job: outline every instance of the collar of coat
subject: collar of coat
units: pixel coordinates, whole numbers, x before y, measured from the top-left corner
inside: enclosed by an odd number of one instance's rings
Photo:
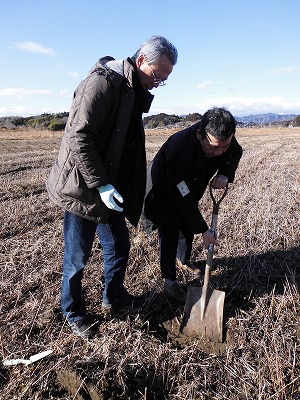
[[[134,80],[134,76],[138,77],[137,72],[137,68],[134,62],[129,57],[125,60],[116,60],[110,56],[106,56],[99,59],[95,66],[91,70],[89,74],[96,73],[104,75],[105,79],[109,80],[114,86],[119,87],[122,83],[125,77],[127,85],[135,91],[137,95],[138,101],[143,103],[142,109],[144,113],[149,112],[150,107],[154,97],[148,90],[144,90],[140,84],[139,78]]]

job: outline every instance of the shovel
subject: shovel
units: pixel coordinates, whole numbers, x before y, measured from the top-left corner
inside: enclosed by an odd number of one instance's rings
[[[189,286],[187,292],[187,298],[185,307],[184,324],[182,331],[186,335],[196,337],[200,336],[214,342],[223,342],[223,315],[225,292],[214,289],[210,286],[210,282],[214,245],[210,243],[208,250],[203,287]],[[210,185],[210,194],[213,201],[213,209],[211,225],[211,232],[216,235],[217,220],[220,203],[224,198],[228,190],[228,185],[227,185],[218,201],[214,196],[211,184]]]

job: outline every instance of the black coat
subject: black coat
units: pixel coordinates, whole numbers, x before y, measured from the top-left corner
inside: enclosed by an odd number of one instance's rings
[[[230,183],[234,180],[236,170],[240,159],[242,155],[242,149],[234,136],[229,147],[224,153],[219,156],[207,158],[204,153],[200,141],[196,138],[197,123],[192,126],[174,134],[165,142],[154,158],[151,167],[152,188],[145,199],[144,208],[144,214],[154,225],[158,226],[174,216],[174,214],[178,214],[183,218],[192,233],[202,233],[206,231],[208,227],[201,214],[198,207],[198,202],[202,197],[209,182],[213,176],[217,173],[227,176]],[[187,194],[181,192],[177,185],[183,182],[185,183],[184,188],[188,188]]]

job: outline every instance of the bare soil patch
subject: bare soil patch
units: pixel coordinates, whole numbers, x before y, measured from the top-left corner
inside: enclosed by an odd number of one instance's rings
[[[61,134],[44,131],[20,132],[0,131],[0,190],[2,210],[0,232],[0,286],[2,323],[0,327],[0,399],[162,399],[233,400],[252,399],[267,400],[271,399],[300,400],[299,324],[300,306],[299,286],[300,272],[299,223],[300,219],[300,128],[238,129],[237,136],[245,151],[236,178],[221,206],[218,221],[220,245],[214,257],[213,286],[226,292],[224,315],[224,344],[205,343],[201,338],[183,337],[179,328],[184,310],[168,302],[163,293],[159,267],[158,243],[156,233],[148,237],[143,230],[130,228],[132,248],[125,282],[130,292],[140,299],[140,305],[108,318],[101,310],[101,293],[103,288],[102,251],[95,240],[92,256],[86,268],[84,283],[84,291],[91,318],[96,321],[98,333],[92,341],[86,341],[73,337],[60,312],[61,263],[63,254],[62,211],[50,204],[45,189],[45,181],[59,147]],[[146,134],[147,156],[149,161],[173,130],[152,130]],[[3,366],[3,361],[7,359],[25,358],[48,349],[54,350],[50,356],[30,365]],[[199,235],[194,242],[193,258],[203,270],[206,255]],[[195,281],[194,276],[185,270],[178,270],[178,277],[184,287],[193,284],[202,285],[202,279]],[[206,219],[210,221],[212,205],[207,192],[199,205]]]

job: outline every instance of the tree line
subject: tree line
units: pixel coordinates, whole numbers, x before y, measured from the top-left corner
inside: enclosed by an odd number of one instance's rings
[[[68,112],[63,112],[61,113],[53,113],[55,114],[45,113],[37,116],[23,117],[18,116],[4,117],[0,117],[0,126],[9,129],[22,128],[24,127],[38,129],[45,129],[55,131],[64,130],[69,114]],[[161,112],[160,114],[147,116],[143,118],[143,123],[145,128],[148,129],[162,128],[178,124],[190,124],[200,120],[202,116],[198,113],[193,113],[183,116],[179,116],[174,114],[170,115]],[[286,126],[300,126],[300,115],[289,121],[281,121],[279,125]]]

